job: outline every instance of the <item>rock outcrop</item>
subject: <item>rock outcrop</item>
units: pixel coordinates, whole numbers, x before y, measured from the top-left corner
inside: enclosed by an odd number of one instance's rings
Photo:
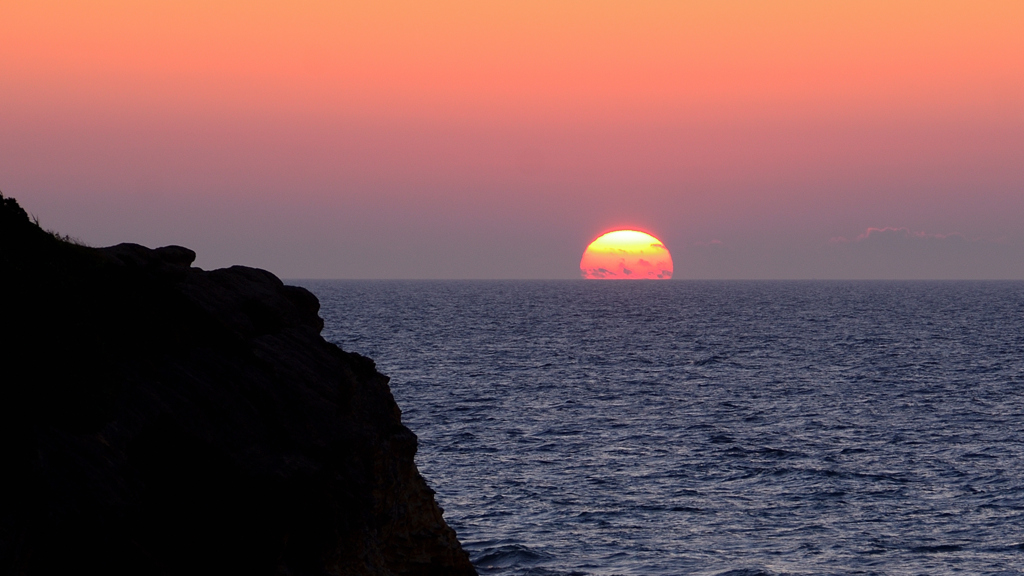
[[[267,271],[243,267],[204,271],[190,266],[196,254],[181,246],[150,249],[130,243],[94,250],[39,229],[13,199],[0,197],[0,455],[7,488],[0,492],[0,573],[36,575],[92,573],[111,575],[242,574],[337,575],[470,575],[476,573],[413,462],[418,440],[403,424],[386,379],[368,358],[344,351],[322,339],[317,299],[305,289],[287,286]]]

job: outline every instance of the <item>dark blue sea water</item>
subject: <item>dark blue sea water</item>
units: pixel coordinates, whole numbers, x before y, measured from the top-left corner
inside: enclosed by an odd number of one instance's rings
[[[601,574],[1024,574],[1024,283],[898,282],[309,282],[301,282],[321,297],[326,339],[375,359],[380,370],[388,375],[405,423],[420,437],[418,465],[481,573],[510,575]]]

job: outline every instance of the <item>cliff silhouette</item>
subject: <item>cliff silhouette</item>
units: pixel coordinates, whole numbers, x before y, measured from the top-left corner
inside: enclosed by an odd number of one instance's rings
[[[413,460],[418,440],[402,423],[386,377],[376,371],[373,361],[324,341],[318,301],[308,290],[285,285],[270,272],[239,266],[207,272],[191,266],[196,254],[177,245],[154,249],[132,244],[92,249],[41,229],[13,199],[0,196],[0,451],[7,488],[0,492],[0,573],[35,575],[90,573],[117,575],[237,574],[314,575],[476,575]]]

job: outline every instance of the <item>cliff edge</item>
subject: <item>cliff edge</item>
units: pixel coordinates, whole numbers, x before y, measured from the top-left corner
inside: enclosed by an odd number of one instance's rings
[[[191,267],[196,254],[183,247],[147,248],[129,243],[100,249],[81,246],[40,229],[13,199],[0,197],[0,451],[7,488],[0,493],[0,573],[34,575],[94,573],[113,575],[241,574],[320,575],[471,575],[476,573],[413,462],[418,440],[403,424],[386,380],[370,359],[341,350],[320,337],[319,301],[305,289],[287,286],[267,271],[238,266],[210,272]]]

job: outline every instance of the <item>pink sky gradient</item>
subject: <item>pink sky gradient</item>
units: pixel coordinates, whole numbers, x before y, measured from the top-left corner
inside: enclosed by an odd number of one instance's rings
[[[248,263],[290,278],[574,278],[586,244],[604,229],[646,229],[665,241],[675,261],[675,278],[1024,278],[1024,34],[1024,5],[1017,2],[694,2],[555,2],[316,3],[252,2],[62,2],[10,3],[0,6],[0,186],[48,226],[97,246],[129,240],[152,246],[177,242],[197,250],[201,267]]]

